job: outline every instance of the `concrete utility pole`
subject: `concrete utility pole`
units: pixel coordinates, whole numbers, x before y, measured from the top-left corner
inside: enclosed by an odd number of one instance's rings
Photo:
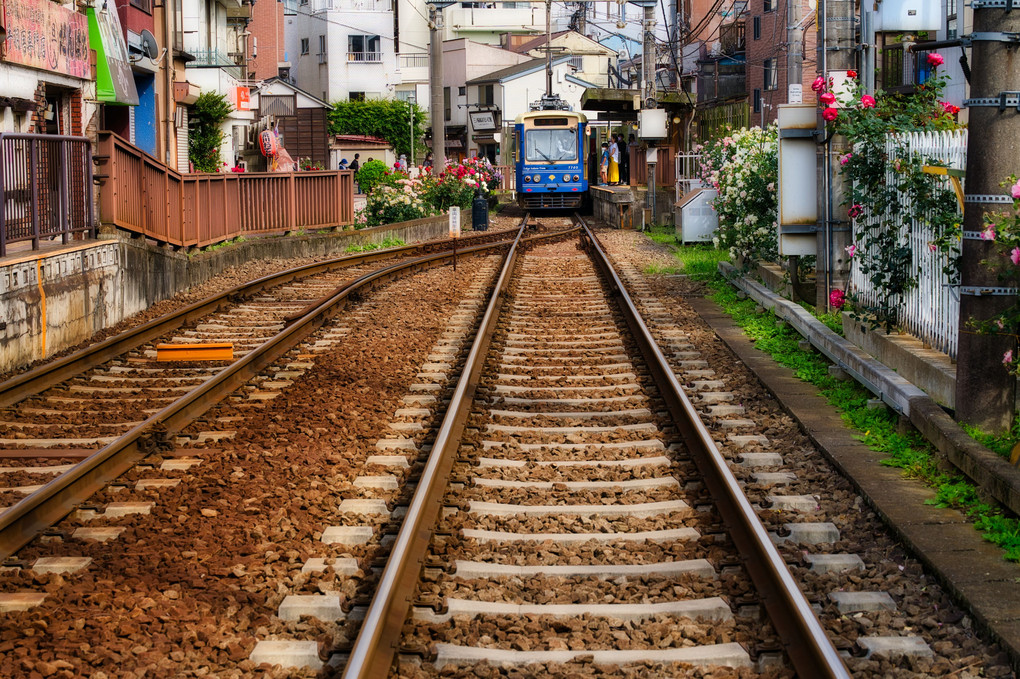
[[[981,240],[977,235],[983,228],[984,214],[1012,210],[1012,201],[999,185],[1009,174],[1017,171],[1017,159],[1020,155],[1020,111],[1018,107],[1020,80],[1017,42],[1008,42],[1007,34],[1020,32],[1020,10],[1009,11],[989,0],[974,0],[973,65],[971,80],[971,98],[967,101],[970,129],[981,133],[968,136],[964,238],[962,246],[960,312],[956,392],[956,416],[959,421],[974,425],[986,431],[999,433],[1009,429],[1014,414],[1016,379],[1007,373],[1002,363],[1004,352],[1017,349],[1015,335],[978,335],[968,328],[969,320],[986,320],[1011,306],[1016,300],[1016,292],[1005,294],[994,270],[981,262],[999,259],[993,242]],[[1006,332],[1017,331],[1007,326]]]
[[[835,288],[845,289],[845,281],[848,264],[837,265],[837,260],[843,257],[844,249],[849,243],[849,220],[842,208],[842,179],[838,172],[838,164],[832,161],[847,150],[847,140],[841,136],[832,138],[830,144],[820,146],[820,176],[819,213],[821,220],[817,234],[816,291],[815,305],[821,309],[828,309],[829,291]],[[854,20],[855,15],[854,0],[818,0],[818,16],[822,19],[818,25],[817,60],[820,74],[827,76],[834,71],[844,71],[855,67],[855,52],[856,48]]]
[[[546,0],[546,92],[546,97],[552,97],[553,91],[553,73],[551,61],[551,52],[552,48],[551,41],[551,0]]]
[[[443,80],[443,40],[442,36],[443,20],[443,9],[453,2],[435,2],[428,5],[430,21],[430,84],[432,144],[433,160],[433,171],[436,176],[446,168],[445,139],[445,106]]]
[[[789,96],[791,85],[800,85],[803,79],[802,74],[803,52],[803,29],[800,25],[801,20],[800,0],[787,0],[788,43],[787,62],[787,71],[788,103],[794,103]]]

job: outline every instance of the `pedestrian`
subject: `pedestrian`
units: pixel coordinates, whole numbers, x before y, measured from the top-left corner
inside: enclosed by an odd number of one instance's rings
[[[402,172],[406,172],[408,168],[406,154],[401,154],[395,166],[396,169]]]
[[[348,162],[346,158],[341,160],[339,166],[338,170],[348,170],[349,168]]]
[[[608,149],[609,154],[608,181],[610,185],[619,185],[619,164],[620,156],[619,147],[611,135]]]
[[[600,183],[605,185],[608,181],[609,155],[608,142],[602,142],[601,147],[600,174]]]
[[[360,169],[360,163],[359,159],[361,154],[355,153],[353,161],[349,164],[349,169],[356,172]]]
[[[428,152],[425,157],[423,164],[423,168],[429,168],[429,169],[433,167],[433,159],[432,152]]]
[[[629,146],[624,143],[624,138],[621,133],[618,137],[617,142],[620,149],[620,180],[623,185],[630,185],[630,157]]]

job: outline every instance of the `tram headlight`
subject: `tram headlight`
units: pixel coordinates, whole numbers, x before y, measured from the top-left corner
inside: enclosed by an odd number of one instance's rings
[[[535,175],[534,176],[534,180],[536,183],[541,181],[541,175],[537,174]]]
[[[529,175],[525,175],[524,177],[524,181],[527,183],[529,183],[532,181],[532,177]]]
[[[569,174],[565,174],[563,177],[563,181],[566,182],[570,182],[571,180],[571,175]]]
[[[578,174],[574,174],[572,179],[573,179],[574,182],[578,182],[580,178]]]

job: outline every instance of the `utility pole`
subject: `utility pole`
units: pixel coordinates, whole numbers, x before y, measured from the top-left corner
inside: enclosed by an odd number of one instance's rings
[[[817,232],[816,289],[815,305],[821,309],[828,309],[829,292],[835,288],[844,289],[849,262],[837,263],[849,242],[850,224],[845,211],[841,209],[843,192],[842,181],[835,158],[845,153],[848,147],[847,141],[843,136],[832,137],[829,144],[820,146],[820,176],[819,212],[821,223]],[[835,71],[845,71],[855,67],[855,15],[854,0],[818,0],[818,55],[819,73],[827,78]]]
[[[432,132],[433,172],[436,176],[445,170],[446,164],[445,141],[445,108],[443,78],[443,9],[454,2],[442,0],[428,4],[430,24],[430,48],[431,52],[430,69],[431,128]]]
[[[1012,202],[999,185],[1010,173],[1016,172],[1016,160],[1020,155],[1020,70],[1016,66],[1018,44],[1008,36],[1020,32],[1020,11],[1011,11],[1011,2],[1002,3],[986,0],[973,0],[974,15],[972,53],[971,97],[965,103],[969,110],[969,125],[973,133],[968,139],[961,269],[961,283],[956,392],[956,419],[989,432],[1000,433],[1009,430],[1014,415],[1016,379],[1008,374],[1003,364],[1003,355],[1017,346],[1015,334],[979,335],[968,327],[969,322],[987,320],[1010,307],[1016,300],[1016,290],[1010,293],[1003,289],[995,270],[982,262],[1001,258],[996,255],[994,242],[980,239],[985,213],[1012,211]],[[1006,333],[1017,332],[1007,326]]]
[[[551,61],[551,52],[552,48],[551,41],[551,0],[546,0],[546,63],[546,97],[552,97],[553,73]]]
[[[803,40],[803,29],[800,25],[801,19],[801,13],[800,0],[787,0],[788,43],[787,60],[787,103],[801,103],[793,101],[795,92],[802,86]],[[797,90],[794,89],[794,84],[798,86]]]
[[[654,31],[656,27],[655,11],[657,3],[647,2],[643,6],[644,13],[643,20],[643,40],[642,70],[644,74],[644,100],[642,104],[642,109],[652,109],[657,108],[656,64],[657,56]],[[655,223],[657,150],[654,143],[650,141],[649,148],[646,152],[648,205],[650,210],[652,224]]]

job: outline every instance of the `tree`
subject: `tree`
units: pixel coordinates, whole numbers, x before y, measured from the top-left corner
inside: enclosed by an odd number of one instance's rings
[[[219,125],[228,118],[233,111],[233,107],[224,95],[212,92],[204,92],[199,96],[194,105],[189,120],[189,158],[197,172],[217,172],[220,166],[219,148],[225,137]]]
[[[353,134],[379,137],[392,144],[397,154],[407,154],[410,159],[412,136],[415,149],[415,158],[422,158],[424,154],[424,146],[421,142],[423,137],[427,118],[425,111],[415,104],[397,100],[370,100],[368,101],[340,101],[333,104],[333,108],[328,114],[330,129],[330,134]],[[414,123],[412,129],[410,117],[412,108],[414,112]]]

